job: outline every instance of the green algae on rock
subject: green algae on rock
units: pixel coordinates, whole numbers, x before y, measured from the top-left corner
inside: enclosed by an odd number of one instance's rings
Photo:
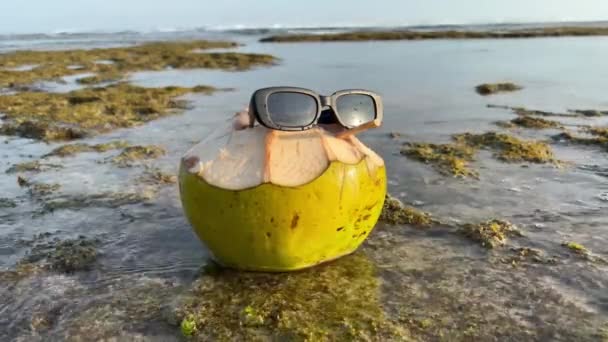
[[[51,305],[50,307],[46,307],[40,308],[33,312],[30,318],[30,322],[29,324],[31,329],[35,334],[39,334],[42,332],[48,332],[57,322],[61,314],[62,305],[54,306]]]
[[[574,109],[570,109],[569,112],[580,115],[580,116],[591,117],[595,117],[606,116],[608,115],[608,111],[599,110],[591,109],[580,110]]]
[[[402,340],[408,337],[405,331],[387,317],[380,302],[379,294],[380,286],[373,263],[364,256],[357,253],[320,266],[293,273],[274,274],[241,272],[225,269],[204,273],[194,285],[190,294],[176,310],[176,318],[182,332],[195,341],[220,340],[335,340]]]
[[[198,332],[196,324],[196,318],[193,314],[189,314],[181,321],[180,325],[180,329],[183,336],[187,337],[191,337],[197,333]]]
[[[42,51],[26,50],[0,54],[0,88],[17,88],[30,85],[40,81],[56,81],[66,76],[87,73],[96,74],[81,79],[79,83],[88,84],[93,84],[124,79],[129,73],[148,70],[187,69],[203,68],[210,69],[243,70],[256,66],[273,64],[277,60],[271,55],[236,53],[232,52],[220,53],[205,53],[204,50],[218,48],[230,48],[238,46],[235,42],[215,41],[176,41],[174,42],[155,42],[132,46],[108,48],[70,50]],[[10,69],[24,65],[36,65],[28,70],[15,71]],[[112,63],[99,63],[99,61],[109,61]]]
[[[422,162],[431,164],[441,173],[445,175],[452,175],[458,177],[478,177],[477,172],[469,168],[469,164],[475,157],[476,149],[466,144],[459,143],[445,144],[413,143],[407,143],[401,150],[401,154]]]
[[[583,255],[589,254],[589,250],[587,248],[580,244],[575,242],[566,242],[562,243],[562,247],[563,246],[574,252],[578,254]]]
[[[150,201],[157,195],[156,189],[147,188],[141,191],[125,192],[105,192],[93,194],[64,195],[43,201],[42,206],[38,214],[41,215],[59,210],[78,210],[84,208],[94,207],[109,208],[115,208]]]
[[[520,127],[532,129],[562,128],[563,127],[559,122],[531,116],[529,115],[522,115],[508,122],[497,122],[497,125],[502,127],[509,128]]]
[[[479,149],[488,148],[496,151],[494,156],[501,161],[510,162],[557,163],[549,146],[545,143],[537,141],[525,141],[503,133],[490,132],[482,134],[462,133],[453,136],[454,143],[446,144],[412,143],[406,143],[402,149],[401,154],[416,160],[431,164],[442,174],[463,177],[478,178],[478,172],[470,169],[469,164],[475,157]]]
[[[18,176],[17,181],[19,186],[28,189],[28,193],[32,198],[39,199],[49,195],[55,192],[61,188],[60,184],[53,183],[51,184],[36,182],[32,182],[22,176]]]
[[[164,308],[168,306],[168,298],[172,298],[178,287],[174,282],[159,278],[150,278],[146,276],[138,277],[127,276],[113,282],[103,295],[92,296],[86,307],[77,313],[65,313],[64,318],[66,322],[62,340],[73,341],[143,341],[152,338],[153,333],[142,334],[142,331],[149,329],[153,325],[165,325],[170,328],[163,320]],[[161,341],[166,340],[155,335],[154,337]]]
[[[435,222],[429,213],[423,212],[411,207],[404,206],[400,200],[387,193],[379,220],[392,225],[401,225],[406,224],[418,226],[428,226]]]
[[[598,334],[601,339],[602,342],[607,342],[608,340],[608,322],[606,322],[602,328],[600,328],[599,334]]]
[[[521,247],[515,248],[515,247],[510,249],[511,255],[507,257],[503,257],[499,259],[501,263],[508,264],[513,267],[517,267],[531,263],[536,264],[541,264],[554,265],[557,263],[557,259],[552,257],[547,257],[543,251],[538,249],[527,247]]]
[[[63,273],[72,273],[78,271],[90,269],[91,265],[96,261],[98,254],[96,248],[98,241],[89,239],[83,236],[81,236],[75,239],[71,239],[60,241],[55,240],[48,242],[35,245],[22,262],[27,263],[42,263],[46,269]]]
[[[544,116],[567,117],[594,117],[608,115],[608,111],[594,110],[574,110],[572,109],[568,110],[568,113],[562,113],[539,110],[534,109],[530,109],[523,107],[516,107],[503,105],[489,104],[486,107],[491,108],[510,110],[516,114],[522,116]]]
[[[601,314],[592,313],[552,286],[547,286],[542,276],[538,277],[530,270],[514,270],[510,267],[489,264],[486,260],[461,255],[453,263],[443,258],[442,249],[433,249],[439,261],[422,266],[415,261],[419,256],[414,249],[404,255],[405,259],[399,264],[384,268],[384,284],[383,288],[387,311],[397,313],[400,323],[410,329],[414,341],[598,341],[593,337],[599,323],[606,320]],[[548,325],[536,329],[535,323],[541,315]],[[489,255],[500,254],[504,251],[491,251]],[[514,315],[513,312],[526,312],[525,315]],[[391,248],[389,253],[395,253],[397,248]],[[561,272],[557,269],[550,272]]]
[[[587,130],[587,132],[595,136],[597,136],[606,139],[607,142],[608,140],[608,127],[588,127]]]
[[[213,88],[199,86],[192,88],[174,87],[148,88],[121,83],[104,87],[80,89],[65,93],[26,92],[0,96],[0,112],[4,113],[4,124],[0,129],[0,133],[8,135],[15,135],[48,141],[78,139],[95,132],[106,132],[116,128],[132,127],[188,108],[187,102],[176,99],[180,96],[193,92],[211,93]]]
[[[80,153],[87,152],[106,152],[111,150],[128,148],[129,144],[127,142],[121,140],[117,141],[114,141],[92,145],[83,143],[67,144],[54,149],[49,153],[43,156],[42,158],[50,157],[52,156],[63,157],[72,156]]]
[[[26,263],[19,263],[12,269],[8,270],[0,271],[0,283],[4,283],[4,284],[17,282],[23,279],[34,275],[44,271],[42,268],[37,265]]]
[[[594,128],[588,128],[588,132],[595,136],[587,137],[573,134],[570,132],[565,132],[555,135],[551,137],[554,141],[562,142],[566,142],[574,144],[597,146],[602,147],[608,149],[608,136],[604,136],[601,131],[594,131]]]
[[[102,75],[96,75],[83,77],[76,80],[76,82],[82,85],[98,85],[104,83],[120,82],[123,78],[125,76],[119,73],[107,72]]]
[[[7,198],[0,197],[0,208],[15,208],[17,205],[15,201],[11,199]]]
[[[478,94],[486,96],[489,95],[506,92],[512,92],[517,91],[523,89],[522,87],[511,82],[503,82],[501,83],[486,83],[478,85],[475,89]]]
[[[29,186],[30,183],[25,177],[21,176],[17,176],[17,184],[21,187],[25,187]]]
[[[595,263],[604,264],[608,264],[608,260],[594,254],[587,248],[581,244],[576,242],[570,241],[562,242],[562,246],[566,248],[573,253],[578,256],[585,260]]]
[[[81,271],[89,270],[96,261],[98,254],[96,247],[99,241],[81,236],[77,238],[64,240],[55,239],[48,241],[37,241],[33,242],[32,247],[28,253],[11,270],[0,272],[0,280],[5,281],[16,282],[27,277],[46,271],[52,271],[62,273],[70,273]]]
[[[174,174],[170,174],[162,171],[156,168],[148,168],[139,178],[138,176],[137,182],[147,184],[154,185],[158,185],[173,184],[177,182],[177,176]]]
[[[459,230],[460,233],[474,241],[479,242],[482,246],[490,249],[505,245],[508,237],[511,236],[523,236],[516,226],[507,221],[497,219],[493,219],[488,221],[475,224],[463,224]]]
[[[138,145],[134,146],[130,146],[124,149],[119,155],[112,158],[111,161],[115,164],[121,167],[128,167],[133,166],[137,162],[142,160],[155,159],[160,157],[166,154],[166,150],[162,147],[155,145],[149,145],[143,146]]]
[[[14,173],[29,172],[40,172],[53,169],[60,169],[64,167],[62,165],[47,163],[43,163],[37,160],[25,162],[12,165],[10,168],[5,171],[8,174]]]
[[[343,41],[363,41],[386,40],[421,40],[444,39],[508,39],[542,37],[585,36],[601,36],[608,35],[608,28],[600,27],[589,27],[566,26],[562,27],[537,28],[505,30],[497,31],[477,31],[455,30],[427,31],[403,30],[379,31],[362,31],[341,33],[323,34],[298,34],[276,35],[260,39],[260,42],[320,42]]]
[[[525,116],[547,116],[570,117],[576,117],[580,115],[575,114],[571,114],[551,112],[525,108],[526,107],[517,107],[502,105],[491,104],[487,104],[486,108],[501,109],[509,110],[518,115]]]
[[[24,121],[17,120],[3,123],[0,127],[0,135],[18,136],[24,138],[34,139],[46,141],[66,141],[70,140],[81,139],[91,135],[90,131],[74,127],[70,127],[59,123],[54,123],[38,121]]]
[[[544,163],[550,163],[557,162],[550,147],[546,143],[538,141],[525,141],[513,136],[502,133],[489,132],[482,134],[477,134],[467,133],[455,135],[454,139],[458,142],[477,148],[488,148],[496,151],[494,156],[498,159],[507,162],[521,162]]]
[[[41,198],[49,195],[54,193],[60,189],[62,185],[55,183],[48,184],[46,183],[29,183],[27,187],[28,187],[28,192],[31,197],[36,198]]]

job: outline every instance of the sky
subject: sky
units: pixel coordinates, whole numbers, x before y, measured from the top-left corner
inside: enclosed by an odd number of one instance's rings
[[[163,30],[176,28],[213,27],[231,27],[242,25],[247,27],[294,26],[366,26],[456,24],[511,22],[572,21],[608,20],[608,1],[604,0],[389,0],[219,0],[212,1],[198,0],[0,0],[0,33],[30,33],[133,30]]]

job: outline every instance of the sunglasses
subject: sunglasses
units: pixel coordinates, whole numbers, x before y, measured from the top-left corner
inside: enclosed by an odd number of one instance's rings
[[[252,126],[256,120],[262,125],[271,129],[286,131],[298,131],[310,129],[319,124],[330,124],[335,123],[349,129],[350,133],[380,126],[383,114],[383,107],[381,97],[372,91],[354,89],[338,91],[329,96],[323,96],[309,89],[293,87],[271,87],[257,90],[252,95],[249,108],[250,122]]]

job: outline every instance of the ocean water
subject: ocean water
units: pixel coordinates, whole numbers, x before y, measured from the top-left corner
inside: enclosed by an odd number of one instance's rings
[[[521,331],[532,331],[531,340],[595,340],[608,319],[608,266],[586,261],[561,246],[563,241],[576,241],[588,247],[597,257],[608,258],[608,153],[598,148],[551,143],[557,158],[566,162],[564,166],[507,164],[495,160],[489,152],[482,152],[472,166],[479,170],[480,180],[464,180],[442,176],[427,165],[402,157],[399,152],[404,142],[448,142],[453,133],[497,131],[496,121],[515,118],[508,110],[487,108],[488,103],[563,112],[569,109],[608,109],[608,38],[548,38],[517,40],[463,40],[265,44],[256,42],[269,31],[196,31],[141,34],[137,32],[1,37],[0,52],[22,49],[56,49],[118,46],[157,40],[192,39],[229,39],[244,43],[237,51],[273,54],[281,59],[278,65],[244,72],[197,70],[170,70],[132,74],[131,82],[146,86],[203,84],[234,89],[209,96],[188,95],[193,107],[180,115],[167,117],[136,128],[120,130],[85,140],[90,143],[121,139],[138,144],[160,144],[169,152],[151,164],[168,172],[176,172],[180,155],[247,103],[253,89],[276,85],[301,86],[326,94],[345,88],[366,88],[382,94],[385,106],[385,120],[381,128],[363,133],[360,138],[386,160],[390,192],[404,202],[429,212],[447,224],[425,229],[379,224],[361,251],[379,268],[386,313],[394,313],[405,307],[415,307],[419,317],[445,317],[450,328],[466,330],[467,324],[456,317],[473,312],[488,319],[477,321],[480,340],[490,340],[500,320],[508,320],[515,331],[496,336],[514,340]],[[88,335],[77,327],[82,312],[95,316],[95,308],[109,306],[99,324],[86,329],[100,331],[100,336],[150,340],[177,340],[176,328],[157,323],[134,327],[122,321],[124,313],[112,309],[113,299],[133,288],[162,286],[167,304],[183,292],[210,258],[183,217],[176,186],[165,187],[152,201],[113,208],[94,207],[36,215],[37,205],[18,187],[14,174],[0,173],[0,197],[16,198],[17,208],[0,208],[0,269],[13,267],[28,249],[17,242],[48,231],[61,238],[83,235],[99,238],[101,255],[94,271],[71,275],[42,274],[10,287],[0,286],[0,340],[49,340]],[[58,161],[66,167],[30,176],[33,181],[61,183],[61,194],[88,194],[131,189],[142,168],[120,169],[99,162],[113,153],[83,155]],[[454,224],[483,221],[492,218],[506,219],[517,225],[525,235],[501,249],[487,250],[455,233]],[[0,172],[15,163],[38,158],[58,145],[0,136]],[[536,264],[514,267],[495,261],[510,255],[509,247],[533,247],[560,261],[554,265]],[[522,91],[488,97],[477,96],[473,88],[479,83],[511,80],[525,87]],[[51,327],[38,334],[27,328],[34,312],[59,311]],[[527,139],[547,140],[560,131],[515,129],[509,132]],[[580,125],[608,125],[608,118],[561,119],[566,127],[574,130]],[[46,84],[51,91],[66,91],[75,88],[73,81],[65,85]],[[402,134],[398,139],[390,138],[390,131]]]

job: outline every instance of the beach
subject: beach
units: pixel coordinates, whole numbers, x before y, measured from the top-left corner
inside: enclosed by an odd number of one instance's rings
[[[0,340],[182,340],[188,332],[200,340],[234,339],[341,340],[511,340],[596,341],[608,338],[608,181],[608,120],[605,90],[608,86],[608,37],[543,37],[527,39],[454,39],[285,43],[259,42],[265,38],[290,32],[245,30],[70,34],[0,37],[0,53],[10,54],[18,50],[59,51],[98,48],[119,50],[160,40],[169,44],[211,39],[239,43],[202,46],[201,54],[234,53],[241,57],[213,56],[190,64],[181,57],[166,63],[127,62],[118,72],[102,62],[115,52],[95,56],[85,70],[27,82],[0,82],[1,130],[0,151]],[[306,87],[327,95],[343,88],[365,88],[383,95],[385,110],[383,127],[360,134],[360,139],[386,160],[389,193],[401,202],[408,212],[394,219],[387,214],[357,253],[315,268],[287,275],[271,275],[218,270],[183,215],[175,178],[181,155],[247,104],[253,90],[276,85]],[[114,117],[104,122],[81,120],[70,105],[86,106],[88,118],[102,110],[94,103],[118,104]],[[511,81],[522,89],[483,96],[475,90],[479,84]],[[63,120],[60,126],[49,120],[44,127],[22,123],[39,119],[37,112]],[[36,60],[9,66],[27,73]],[[195,333],[182,323],[199,322]],[[208,315],[205,326],[193,314]],[[89,86],[104,88],[91,96]],[[342,297],[344,305],[333,304]]]

